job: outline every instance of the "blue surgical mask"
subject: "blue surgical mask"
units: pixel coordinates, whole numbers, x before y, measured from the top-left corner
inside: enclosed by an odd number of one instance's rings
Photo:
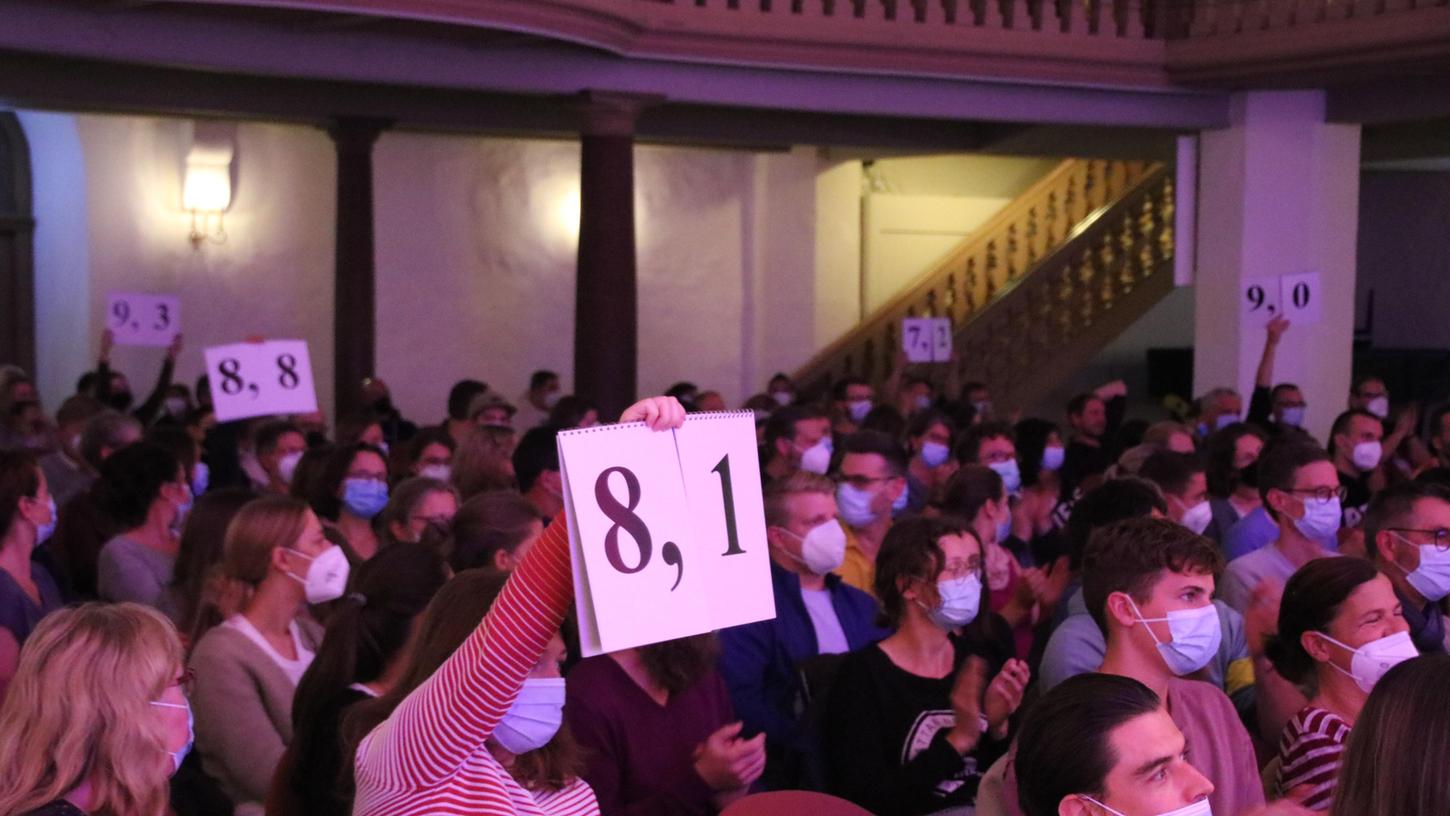
[[[858,528],[865,527],[877,520],[877,514],[870,508],[874,498],[874,493],[847,483],[842,483],[837,487],[836,496],[839,515],[849,526]]]
[[[204,462],[199,461],[194,465],[191,487],[193,496],[199,496],[204,494],[209,486],[209,466]]]
[[[344,483],[344,491],[343,504],[350,513],[362,518],[371,519],[378,515],[386,505],[389,497],[386,483],[378,480],[349,478]]]
[[[921,459],[928,467],[935,468],[940,466],[948,460],[950,453],[948,446],[937,442],[929,441],[923,443],[921,454]]]
[[[1065,449],[1061,446],[1050,446],[1044,448],[1041,461],[1041,469],[1048,471],[1057,471],[1062,467],[1065,459]]]
[[[1320,503],[1317,499],[1307,499],[1295,496],[1304,508],[1304,516],[1293,520],[1296,528],[1307,538],[1318,541],[1332,540],[1336,535],[1341,524],[1342,508],[1338,497],[1332,497],[1329,501]]]
[[[151,701],[151,706],[176,709],[186,709],[188,718],[188,737],[184,746],[176,752],[169,752],[173,760],[173,775],[177,772],[194,745],[195,736],[194,725],[194,712],[189,704],[177,704],[158,701]]]
[[[872,400],[856,400],[849,403],[848,410],[852,422],[858,424],[863,422],[874,406]]]
[[[1302,427],[1305,419],[1306,409],[1304,406],[1291,406],[1282,409],[1280,417],[1280,423],[1286,426],[1296,427]]]
[[[951,631],[971,623],[978,614],[982,591],[982,582],[977,573],[974,572],[962,577],[939,581],[937,585],[940,601],[934,609],[928,609],[927,613],[932,622],[941,629]]]
[[[992,462],[987,465],[1003,479],[1005,489],[1009,494],[1016,493],[1021,489],[1021,479],[1019,466],[1015,458],[999,462]]]
[[[997,523],[996,536],[996,542],[999,544],[1006,541],[1011,536],[1013,519],[1010,508],[1004,513],[1004,517]]]
[[[565,678],[528,678],[524,682],[513,705],[500,721],[493,734],[500,745],[516,756],[541,748],[552,740],[561,727],[566,696]]]
[[[37,528],[36,539],[37,546],[49,539],[53,534],[56,527],[58,515],[56,504],[53,495],[47,497],[50,514],[49,521],[41,525]]]
[[[1136,603],[1129,599],[1135,614],[1147,629],[1166,665],[1175,675],[1182,676],[1195,672],[1207,665],[1218,652],[1222,637],[1222,625],[1215,606],[1211,603],[1200,608],[1170,611],[1163,617],[1150,619],[1144,618]],[[1150,624],[1156,622],[1168,622],[1171,640],[1167,642],[1160,641]]]

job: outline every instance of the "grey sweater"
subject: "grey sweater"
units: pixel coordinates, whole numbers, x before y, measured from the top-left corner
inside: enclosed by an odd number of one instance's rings
[[[115,602],[130,601],[155,607],[172,616],[167,588],[173,577],[176,556],[155,550],[119,534],[107,542],[100,552],[97,577],[97,590],[102,599]]]
[[[264,802],[277,764],[292,736],[291,710],[295,688],[291,680],[266,652],[240,631],[225,625],[212,628],[198,641],[189,662],[197,677],[191,701],[195,718],[196,747],[206,772],[219,782],[224,792],[237,804]],[[314,651],[320,643],[320,631],[314,622],[299,620],[301,640]]]

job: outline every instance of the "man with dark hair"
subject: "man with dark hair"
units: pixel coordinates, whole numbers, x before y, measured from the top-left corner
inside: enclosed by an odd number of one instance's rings
[[[823,412],[811,406],[788,405],[775,411],[765,425],[762,478],[765,483],[785,478],[798,470],[824,475],[829,471],[833,450],[829,420]]]
[[[1260,455],[1254,471],[1261,501],[1261,505],[1251,511],[1232,526],[1223,542],[1223,549],[1229,563],[1268,546],[1280,537],[1279,525],[1272,514],[1265,498],[1268,490],[1265,474],[1266,465],[1271,472],[1267,478],[1277,483],[1275,489],[1282,491],[1293,488],[1296,470],[1315,461],[1330,461],[1327,453],[1309,437],[1299,434],[1283,434],[1267,446]],[[1338,548],[1338,523],[1331,532],[1326,524],[1322,524],[1322,533],[1310,536],[1326,549],[1334,550]],[[1280,449],[1290,452],[1274,456]],[[1337,509],[1340,502],[1337,497],[1334,503]],[[1272,456],[1275,464],[1267,465]]]
[[[1196,679],[1222,650],[1223,609],[1212,602],[1216,574],[1222,567],[1222,558],[1213,542],[1163,518],[1133,518],[1096,529],[1083,557],[1083,595],[1092,620],[1106,640],[1106,650],[1098,673],[1132,678],[1152,690],[1193,749],[1188,761],[1213,783],[1212,811],[1237,815],[1265,801],[1251,740],[1235,708],[1218,685]],[[1008,769],[1003,788],[1009,803],[1018,802],[1018,777],[1035,786],[1038,776],[1029,777],[1013,763]]]
[[[1351,410],[1343,413],[1335,420],[1331,434],[1330,452],[1341,483],[1345,488],[1343,501],[1341,526],[1347,529],[1359,527],[1373,493],[1370,481],[1384,457],[1384,424],[1378,417],[1364,410]]]
[[[1266,340],[1259,365],[1246,419],[1260,428],[1271,438],[1277,437],[1287,429],[1302,429],[1305,419],[1306,404],[1301,388],[1291,383],[1273,384],[1273,371],[1276,352],[1283,335],[1290,326],[1290,320],[1278,315],[1266,325]]]
[[[1106,655],[1107,644],[1102,630],[1089,613],[1090,606],[1081,588],[1082,577],[1081,566],[1092,535],[1101,528],[1130,519],[1163,518],[1169,514],[1169,508],[1154,484],[1138,478],[1111,480],[1085,496],[1074,511],[1068,530],[1074,568],[1080,570],[1067,590],[1057,612],[1064,617],[1054,628],[1043,652],[1039,675],[1043,689],[1051,688],[1070,677],[1097,670]],[[1204,671],[1205,679],[1223,689],[1245,710],[1251,705],[1254,676],[1243,616],[1221,603],[1215,601],[1221,630],[1217,649]]]
[[[873,591],[876,556],[897,512],[904,509],[908,501],[906,475],[908,463],[904,451],[891,437],[876,431],[860,431],[843,439],[839,484],[836,491],[836,502],[842,523],[848,533],[845,560],[838,572],[846,583],[868,593]]]
[[[1150,455],[1139,468],[1139,477],[1155,484],[1167,501],[1167,516],[1197,534],[1202,534],[1212,520],[1204,465],[1197,456],[1162,449]]]
[[[1066,449],[1064,463],[1060,471],[1065,508],[1060,515],[1065,518],[1080,488],[1091,489],[1115,460],[1118,452],[1110,449],[1109,441],[1115,437],[1126,411],[1126,386],[1119,380],[1101,387],[1092,393],[1082,393],[1072,398],[1067,405],[1067,415],[1072,434]]]
[[[1018,803],[1026,816],[1099,816],[1105,807],[1122,814],[1155,814],[1173,812],[1210,795],[1215,787],[1187,758],[1190,746],[1154,692],[1133,678],[1108,674],[1089,674],[1071,678],[1043,696],[1025,718],[1018,739],[1015,765],[1018,776],[1032,782],[1018,789]]]
[[[987,421],[974,424],[964,430],[955,452],[958,462],[963,465],[976,464],[988,467],[1002,477],[1005,488],[1009,494],[1017,494],[1022,484],[1020,469],[1017,463],[1013,429],[1009,423]]]
[[[464,379],[455,383],[450,390],[447,401],[447,416],[442,426],[456,444],[474,427],[470,412],[474,399],[488,391],[487,384],[473,379]]]
[[[1450,635],[1440,602],[1450,594],[1450,490],[1435,484],[1411,482],[1393,486],[1381,492],[1370,504],[1364,519],[1367,550],[1378,569],[1389,578],[1402,605],[1405,619],[1416,647],[1423,653],[1444,653],[1450,650]]]
[[[305,436],[296,424],[286,421],[272,421],[257,429],[254,440],[257,463],[268,479],[262,489],[266,492],[281,495],[289,494],[293,473],[307,448]]]
[[[1272,544],[1231,561],[1219,589],[1221,598],[1239,612],[1246,613],[1256,590],[1262,585],[1279,590],[1297,569],[1313,559],[1338,555],[1322,543],[1327,539],[1332,541],[1340,523],[1340,500],[1343,494],[1338,475],[1324,450],[1312,442],[1292,440],[1273,446],[1259,463],[1259,487],[1264,506],[1280,532]]]
[[[515,418],[515,426],[523,430],[528,430],[547,421],[551,410],[561,397],[562,393],[559,375],[551,370],[539,369],[531,374],[528,388],[516,402],[518,412]]]
[[[847,376],[837,381],[832,388],[832,396],[833,432],[839,436],[845,436],[855,432],[874,406],[875,391],[872,385],[864,378],[857,376]]]
[[[978,420],[983,422],[993,420],[990,391],[986,383],[978,381],[970,381],[962,386],[961,395],[962,399],[972,407]]]
[[[820,751],[816,736],[802,719],[796,705],[804,695],[801,664],[821,655],[841,654],[862,648],[890,634],[876,625],[877,603],[866,593],[846,584],[832,572],[843,563],[846,537],[836,517],[835,484],[825,476],[800,471],[783,480],[772,483],[765,493],[764,502],[776,618],[720,631],[722,650],[720,670],[747,735],[763,732],[767,735],[766,787],[777,789],[824,784],[824,769],[814,766]]]
[[[534,428],[525,433],[516,446],[512,458],[516,478],[521,492],[535,506],[546,523],[563,509],[563,488],[556,439],[559,428],[546,425]]]
[[[1365,411],[1382,420],[1388,418],[1390,410],[1389,394],[1384,379],[1375,375],[1360,375],[1352,384],[1348,401],[1348,409]]]

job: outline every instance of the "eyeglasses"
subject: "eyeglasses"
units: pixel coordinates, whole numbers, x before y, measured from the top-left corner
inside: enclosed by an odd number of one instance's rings
[[[1426,543],[1432,543],[1438,549],[1442,551],[1450,551],[1450,529],[1442,528],[1430,529],[1408,528],[1385,528],[1393,532],[1410,533],[1419,533],[1428,535],[1432,537],[1432,541]]]
[[[978,557],[967,561],[956,560],[949,562],[943,567],[942,574],[954,579],[961,579],[973,574],[979,574],[982,568],[982,560]]]
[[[1314,488],[1293,488],[1286,491],[1292,494],[1309,494],[1318,504],[1324,504],[1335,498],[1342,500],[1347,496],[1347,490],[1344,486],[1332,487],[1325,486]]]

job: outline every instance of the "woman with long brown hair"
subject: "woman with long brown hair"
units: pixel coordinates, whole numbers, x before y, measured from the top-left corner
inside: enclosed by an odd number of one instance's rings
[[[90,604],[55,612],[40,623],[22,650],[19,666],[0,713],[0,813],[27,816],[74,816],[88,814],[159,816],[167,812],[168,781],[189,749],[191,736],[181,644],[171,623],[159,612],[138,604]]]

